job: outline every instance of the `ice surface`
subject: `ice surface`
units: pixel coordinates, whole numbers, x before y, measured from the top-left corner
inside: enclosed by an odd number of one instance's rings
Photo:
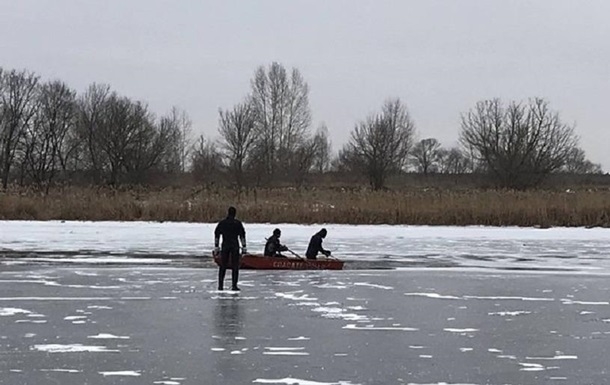
[[[573,384],[605,383],[607,368],[607,341],[610,337],[609,266],[610,255],[608,230],[594,229],[443,228],[399,226],[348,226],[326,225],[330,233],[325,245],[347,261],[345,271],[243,271],[240,276],[243,292],[216,292],[216,270],[212,264],[189,267],[174,264],[175,260],[200,255],[211,246],[211,224],[0,222],[0,265],[0,291],[0,350],[10,353],[0,365],[0,384],[23,383],[26,376],[34,383],[96,383],[106,381],[167,384],[196,383],[245,383],[315,385],[350,385],[375,383],[444,385],[498,383],[550,383],[555,380]],[[286,242],[304,248],[315,226],[281,225]],[[247,225],[250,250],[273,227],[278,225]],[[132,265],[99,266],[118,257]],[[73,258],[69,266],[53,263]]]
[[[347,261],[346,268],[371,267],[391,267],[484,268],[559,271],[610,272],[610,230],[601,228],[554,228],[544,229],[509,227],[479,227],[360,225],[340,225],[250,224],[246,224],[249,250],[262,252],[265,240],[274,227],[280,227],[283,231],[282,241],[298,252],[304,252],[311,235],[324,225],[329,231],[324,243],[325,247],[333,251],[333,255]],[[209,258],[213,245],[213,223],[104,222],[19,221],[0,221],[0,256],[5,255],[0,261],[4,265],[28,262],[50,263],[60,261],[64,263],[116,264],[133,263],[133,257],[140,264],[165,265],[184,257],[195,258]]]

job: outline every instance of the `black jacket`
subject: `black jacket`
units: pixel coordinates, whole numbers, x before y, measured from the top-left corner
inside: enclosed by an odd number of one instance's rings
[[[222,248],[225,249],[235,248],[239,248],[239,238],[241,238],[242,243],[242,247],[245,247],[245,230],[242,223],[238,220],[233,217],[227,217],[219,222],[214,232],[216,241],[222,235]]]
[[[315,259],[318,253],[320,252],[325,255],[327,255],[330,253],[322,247],[323,240],[322,236],[319,232],[312,236],[307,249],[306,254],[307,259]]]
[[[282,251],[287,251],[288,249],[286,246],[281,244],[279,239],[277,236],[273,235],[269,238],[268,238],[265,246],[264,253],[265,256],[275,256],[281,252]]]

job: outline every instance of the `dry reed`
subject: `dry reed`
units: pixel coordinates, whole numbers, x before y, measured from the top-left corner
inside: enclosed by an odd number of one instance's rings
[[[245,190],[238,194],[233,190],[221,188],[171,188],[160,190],[135,189],[122,191],[108,189],[71,187],[53,191],[48,196],[33,192],[12,190],[0,194],[0,219],[45,220],[120,220],[213,222],[224,216],[228,205],[238,206],[238,216],[248,223],[321,223],[376,224],[458,225],[525,226],[597,226],[610,227],[610,190],[554,191],[533,191],[527,192],[488,190],[444,190],[434,189],[379,191],[356,188],[313,188],[298,190],[292,188],[258,189]]]

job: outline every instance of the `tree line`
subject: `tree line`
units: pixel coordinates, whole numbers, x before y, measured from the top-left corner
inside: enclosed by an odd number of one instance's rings
[[[33,72],[0,69],[0,177],[2,188],[6,190],[12,184],[32,186],[44,191],[58,184],[92,183],[101,185],[142,184],[164,177],[190,174],[198,181],[227,181],[240,188],[246,186],[270,186],[281,181],[301,186],[310,175],[331,172],[348,172],[363,175],[374,189],[384,188],[390,176],[404,172],[461,174],[478,173],[486,175],[499,187],[523,189],[537,186],[552,173],[601,173],[601,166],[589,161],[579,146],[574,127],[563,122],[546,100],[535,98],[525,101],[482,100],[461,116],[458,147],[445,148],[434,138],[417,139],[417,129],[405,103],[396,97],[387,99],[378,111],[355,123],[348,142],[335,153],[331,145],[328,128],[321,122],[314,131],[309,100],[309,86],[298,69],[287,69],[278,62],[256,68],[248,93],[241,102],[218,112],[218,138],[214,139],[201,135],[194,139],[191,119],[185,111],[173,106],[164,116],[156,116],[145,103],[118,94],[107,85],[93,83],[80,95],[60,80],[44,81]]]

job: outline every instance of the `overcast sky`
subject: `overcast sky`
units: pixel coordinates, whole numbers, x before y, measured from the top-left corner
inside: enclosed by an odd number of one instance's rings
[[[103,0],[0,0],[0,66],[6,69],[29,69],[47,80],[59,78],[81,93],[91,82],[106,83],[121,94],[147,102],[154,113],[163,114],[175,105],[189,112],[196,132],[216,137],[218,107],[229,108],[246,96],[255,67],[276,61],[288,68],[298,67],[309,85],[315,129],[321,121],[327,124],[335,149],[347,141],[355,122],[378,110],[387,97],[399,97],[406,103],[417,126],[419,138],[435,137],[446,147],[457,144],[460,116],[480,100],[497,97],[507,100],[522,100],[536,96],[546,98],[567,123],[574,123],[588,157],[610,172],[610,123],[607,113],[610,109],[610,0],[545,0],[529,1],[507,0],[388,1],[330,0],[217,1]]]

